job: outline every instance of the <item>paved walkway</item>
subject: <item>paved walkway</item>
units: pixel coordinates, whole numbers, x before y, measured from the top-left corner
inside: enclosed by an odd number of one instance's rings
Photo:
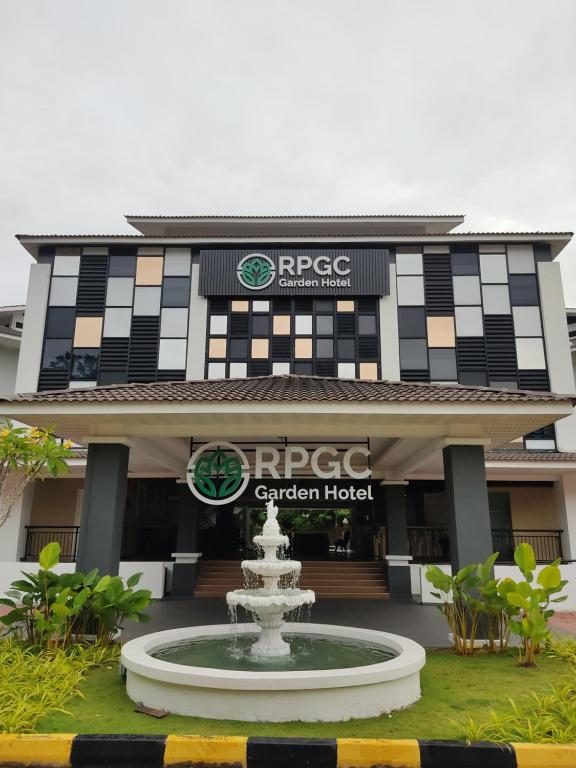
[[[558,613],[553,616],[550,621],[550,625],[553,631],[558,631],[565,633],[576,635],[576,612],[564,612],[562,613]]]
[[[410,601],[325,599],[312,606],[310,621],[321,623],[354,626],[385,631],[406,636],[428,647],[449,647],[447,624],[437,608],[430,606],[421,606]],[[121,639],[127,640],[147,633],[186,626],[228,623],[229,617],[223,598],[179,598],[154,602],[147,611],[153,618],[149,624],[136,624],[127,622]]]

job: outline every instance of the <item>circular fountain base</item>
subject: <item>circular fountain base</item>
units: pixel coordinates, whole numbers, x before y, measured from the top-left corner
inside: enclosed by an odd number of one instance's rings
[[[166,631],[144,636],[126,643],[122,650],[122,663],[126,670],[127,693],[132,700],[154,708],[161,708],[175,714],[218,719],[277,722],[296,720],[305,721],[334,721],[372,717],[408,706],[420,698],[420,684],[419,673],[425,662],[425,650],[415,642],[401,636],[372,630],[334,625],[287,623],[283,629],[289,634],[361,642],[391,650],[396,656],[385,662],[345,668],[296,671],[243,671],[178,664],[154,658],[152,654],[167,646],[204,638],[254,634],[254,624],[200,626]]]

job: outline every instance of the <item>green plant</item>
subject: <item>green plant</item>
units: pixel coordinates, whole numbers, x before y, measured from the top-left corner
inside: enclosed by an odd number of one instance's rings
[[[507,579],[501,580],[495,578],[493,574],[493,567],[498,555],[494,554],[483,563],[478,564],[476,572],[478,580],[477,590],[480,597],[480,610],[482,614],[482,623],[488,642],[488,650],[493,653],[503,653],[507,651],[511,631],[510,620],[518,610],[507,601],[506,596],[512,587]]]
[[[149,590],[134,590],[141,576],[140,572],[133,575],[126,581],[126,588],[120,577],[107,575],[100,577],[96,569],[86,573],[57,574],[51,569],[59,563],[60,545],[53,541],[43,549],[39,557],[40,570],[36,574],[22,573],[26,578],[13,582],[7,598],[0,599],[0,603],[9,606],[12,610],[2,618],[3,623],[12,628],[15,634],[31,645],[46,648],[67,647],[73,642],[82,642],[87,635],[94,636],[97,642],[104,645],[109,644],[125,619],[144,623],[150,619],[143,611],[150,602],[151,594]]]
[[[71,697],[79,693],[78,687],[89,668],[118,660],[119,647],[106,648],[95,646],[74,646],[68,649],[47,649],[39,651],[25,646],[13,638],[0,641],[0,732],[21,733],[33,731],[40,718],[54,712],[65,712],[64,706]]]
[[[548,657],[555,658],[566,660],[572,664],[576,664],[576,639],[569,635],[549,635],[545,642],[545,647]]]
[[[480,610],[480,601],[474,591],[480,584],[477,564],[472,564],[460,569],[454,576],[446,573],[436,566],[429,566],[426,570],[426,578],[437,591],[431,594],[442,602],[439,608],[446,618],[452,633],[455,651],[459,655],[467,655],[473,652],[477,633]]]
[[[72,456],[70,441],[61,442],[54,435],[51,429],[16,427],[9,421],[4,421],[4,426],[0,431],[0,502],[0,527],[6,523],[16,502],[28,484],[48,472],[53,478],[70,471],[65,459]]]
[[[525,666],[534,666],[535,657],[542,644],[549,635],[548,622],[554,611],[549,604],[564,601],[567,596],[553,597],[563,589],[567,582],[561,578],[559,559],[541,569],[536,578],[536,585],[533,585],[536,562],[534,551],[528,543],[522,543],[516,548],[514,559],[525,580],[519,582],[509,579],[503,581],[501,588],[506,590],[505,595],[507,602],[517,610],[517,614],[509,621],[510,629],[521,638],[520,663]]]

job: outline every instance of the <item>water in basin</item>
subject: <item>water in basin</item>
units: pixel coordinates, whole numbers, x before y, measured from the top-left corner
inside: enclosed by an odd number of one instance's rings
[[[241,671],[288,671],[326,670],[366,666],[390,660],[396,656],[396,652],[382,646],[371,645],[365,642],[316,636],[304,636],[300,634],[284,635],[289,642],[291,651],[290,655],[267,657],[254,656],[250,651],[257,635],[241,635],[237,637],[224,637],[216,636],[187,641],[161,648],[150,654],[156,659],[181,665]]]

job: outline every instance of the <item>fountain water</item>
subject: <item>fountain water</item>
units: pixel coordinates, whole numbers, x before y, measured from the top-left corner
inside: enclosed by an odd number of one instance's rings
[[[266,658],[290,655],[290,645],[282,638],[282,628],[285,614],[306,605],[315,603],[315,593],[311,590],[302,590],[295,586],[288,588],[280,585],[281,577],[292,576],[292,583],[296,585],[301,569],[301,562],[278,558],[277,553],[280,548],[286,548],[289,543],[288,537],[282,534],[277,519],[278,510],[272,499],[266,505],[267,517],[261,534],[254,537],[253,542],[264,551],[264,557],[257,560],[243,560],[242,570],[262,579],[263,587],[235,590],[227,594],[226,600],[229,607],[234,610],[239,605],[253,614],[260,629],[259,637],[251,648],[251,655]]]
[[[265,552],[262,558],[241,563],[249,580],[262,579],[262,586],[235,590],[227,594],[227,602],[232,614],[240,605],[253,614],[256,623],[188,627],[147,634],[123,645],[121,658],[126,674],[126,691],[131,700],[177,714],[222,719],[279,722],[292,720],[313,721],[331,721],[374,716],[410,705],[420,697],[419,672],[425,662],[425,650],[412,640],[394,634],[361,628],[285,621],[286,614],[315,602],[314,591],[296,588],[301,568],[300,562],[280,559],[277,552],[288,545],[288,537],[280,532],[275,504],[267,502],[267,518],[262,531],[253,541]],[[282,637],[282,630],[293,646]]]

